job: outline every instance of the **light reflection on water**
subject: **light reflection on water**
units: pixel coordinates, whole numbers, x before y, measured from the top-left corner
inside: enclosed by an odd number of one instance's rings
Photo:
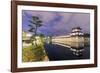
[[[86,50],[83,48],[88,47],[89,47],[90,43],[89,40],[86,40],[82,37],[78,38],[80,37],[76,38],[75,37],[71,39],[69,38],[55,38],[47,40],[47,43],[50,44],[59,44],[57,45],[61,44],[59,45],[67,47],[68,45],[70,47],[70,51],[72,51],[75,56],[82,56],[83,55],[83,51]]]
[[[84,47],[84,42],[69,42],[71,47],[73,47],[77,49],[80,48]]]
[[[72,53],[77,56],[82,56],[83,55],[82,52],[83,52],[85,47],[88,46],[89,46],[89,42],[69,42],[70,45],[68,46],[72,47],[69,49],[74,52]]]
[[[68,48],[67,46],[63,46],[58,44],[52,43],[45,43],[44,47],[45,47],[46,52],[50,60],[50,61],[61,60],[72,60],[85,59],[90,59],[90,47],[89,46],[85,46],[84,44],[84,47],[79,48],[81,47],[79,47],[75,48],[75,45],[73,49],[71,46],[68,46],[72,48]],[[77,42],[77,44],[78,44],[78,43]],[[66,44],[65,43],[65,45],[66,45]]]

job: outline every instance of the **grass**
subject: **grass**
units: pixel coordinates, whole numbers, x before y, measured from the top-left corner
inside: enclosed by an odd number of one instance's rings
[[[46,55],[46,53],[45,53],[43,45],[31,46],[33,45],[27,47],[23,47],[22,52],[22,61],[25,62],[32,62],[39,61],[43,61]]]

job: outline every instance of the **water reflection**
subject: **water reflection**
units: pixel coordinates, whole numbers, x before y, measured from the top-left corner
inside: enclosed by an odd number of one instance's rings
[[[89,47],[90,42],[89,41],[89,36],[87,39],[82,37],[72,37],[68,38],[64,37],[55,37],[57,38],[53,38],[52,41],[53,44],[59,44],[59,45],[68,47],[69,46],[71,51],[73,52],[73,55],[78,56],[79,56],[79,57],[83,55],[83,51],[86,50],[83,48],[88,47]],[[50,45],[50,40],[49,43]]]
[[[84,51],[84,46],[85,48],[84,42],[70,42],[70,48],[71,46],[70,50],[74,52],[72,53],[77,56],[82,56],[82,52]]]
[[[70,33],[66,35],[53,36],[49,37],[50,36],[46,37],[46,43],[50,45],[48,45],[49,47],[52,46],[51,48],[55,48],[56,49],[57,53],[60,49],[61,52],[65,46],[67,50],[68,48],[68,50],[65,52],[70,53],[67,51],[70,50],[68,51],[73,52],[69,54],[73,54],[73,56],[78,57],[83,57],[85,55],[86,57],[86,53],[89,53],[90,46],[89,48],[90,42],[90,34],[88,33],[83,33],[81,28],[79,27],[74,27],[76,28],[72,28],[72,29],[71,33]],[[59,44],[61,47],[58,47]],[[60,48],[59,50],[57,49],[56,48]],[[85,48],[88,47],[88,49]]]
[[[54,43],[50,44],[46,43],[44,46],[47,54],[49,58],[50,61],[53,61],[58,60],[56,61],[61,60],[75,60],[86,59],[90,59],[90,47],[88,46],[89,47],[85,47],[82,49],[80,50],[84,50],[80,52],[83,54],[78,56],[74,54],[73,55],[74,51],[71,50],[71,48],[66,46],[67,45],[63,46],[59,44]],[[74,48],[72,48],[72,49],[73,49]],[[75,51],[75,48],[74,49]]]
[[[74,55],[78,56],[82,56],[83,55],[83,51],[86,50],[83,48],[88,47],[89,47],[90,44],[89,41],[82,41],[84,42],[80,41],[78,42],[69,42],[69,44],[68,44],[71,48],[70,49],[73,53]]]
[[[61,36],[59,37],[54,37],[52,40],[52,41],[55,45],[56,42],[56,44],[60,44],[62,47],[63,45],[67,47],[68,46],[70,46],[70,50],[72,51],[74,55],[78,56],[82,56],[83,55],[82,52],[84,51],[84,47],[88,47],[90,44],[90,38],[89,37],[77,36],[72,36],[68,37],[64,36],[63,37]]]

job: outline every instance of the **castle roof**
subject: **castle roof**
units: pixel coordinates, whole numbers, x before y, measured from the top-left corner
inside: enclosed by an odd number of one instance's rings
[[[72,29],[72,30],[77,29],[81,30],[83,29],[79,27],[75,27],[73,28]]]

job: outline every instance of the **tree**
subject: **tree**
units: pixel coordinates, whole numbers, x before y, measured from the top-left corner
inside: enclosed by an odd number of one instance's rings
[[[27,31],[34,33],[33,34],[31,38],[32,45],[35,44],[35,47],[37,45],[36,40],[37,33],[37,29],[42,26],[42,21],[38,18],[40,17],[34,16],[33,15],[31,20],[28,21],[32,24],[27,25],[31,28]],[[34,44],[33,42],[34,40]]]
[[[46,37],[42,34],[37,34],[37,32],[38,28],[42,26],[42,21],[38,18],[40,17],[35,16],[31,16],[33,17],[29,20],[30,24],[27,26],[29,26],[29,30],[28,31],[32,33],[32,35],[30,39],[32,45],[27,47],[23,47],[22,57],[23,56],[22,58],[23,62],[27,62],[40,61],[44,61],[45,57],[47,56],[44,48],[44,43],[43,45],[44,37]],[[40,43],[37,43],[37,39],[38,41]],[[38,39],[37,37],[38,35]],[[28,48],[28,49],[27,50],[27,48]]]

